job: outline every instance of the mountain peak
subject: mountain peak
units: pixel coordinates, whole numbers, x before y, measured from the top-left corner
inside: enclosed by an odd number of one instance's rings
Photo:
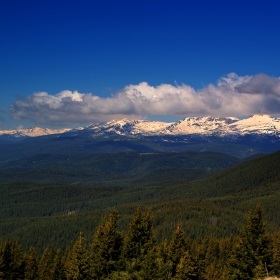
[[[275,118],[267,114],[256,114],[251,116],[250,116],[246,119],[250,121],[252,121],[250,120],[257,122],[269,122],[275,120]]]

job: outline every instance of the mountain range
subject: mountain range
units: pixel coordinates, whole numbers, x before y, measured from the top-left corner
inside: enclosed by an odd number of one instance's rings
[[[211,135],[219,136],[240,135],[254,134],[275,135],[280,136],[280,118],[272,117],[268,115],[254,115],[247,118],[240,119],[233,117],[190,117],[174,122],[167,122],[140,120],[128,120],[130,119],[115,120],[105,123],[99,123],[73,129],[67,128],[54,130],[47,128],[41,128],[37,127],[25,129],[9,130],[0,130],[0,139],[8,136],[12,136],[19,139],[23,137],[34,137],[46,135],[69,133],[90,132],[94,138],[110,134],[113,134],[127,136],[139,136],[137,135],[150,136],[177,135],[189,135],[193,134],[210,136]]]
[[[80,131],[82,130],[91,131],[93,136],[99,136],[112,133],[129,136],[137,135],[152,136],[175,135],[189,135],[193,134],[210,136],[211,135],[221,136],[236,135],[259,134],[276,135],[280,135],[280,118],[272,117],[268,115],[255,115],[241,120],[237,118],[231,117],[191,117],[171,123],[160,122],[156,121],[148,121],[142,120],[134,121],[126,119],[118,121],[113,121],[103,124],[95,124],[83,128],[75,129]]]
[[[52,130],[50,129],[37,127],[28,129],[10,130],[0,131],[0,162],[13,160],[40,153],[51,154],[99,153],[112,153],[129,152],[148,153],[171,152],[201,151],[210,152],[219,152],[242,158],[248,157],[260,153],[269,153],[280,150],[280,118],[272,117],[268,115],[254,115],[250,117],[242,119],[231,117],[224,118],[212,117],[191,117],[175,122],[170,123],[154,121],[140,120],[131,120],[125,119],[119,120],[115,120],[105,123],[99,123],[73,129],[68,128]]]

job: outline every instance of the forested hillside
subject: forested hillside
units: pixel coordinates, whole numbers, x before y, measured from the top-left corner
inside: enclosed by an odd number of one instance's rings
[[[268,222],[270,231],[279,230],[278,217],[278,208],[279,176],[277,167],[280,163],[280,152],[254,159],[223,171],[216,170],[238,163],[237,159],[226,155],[211,153],[161,154],[120,154],[115,159],[119,164],[114,164],[113,158],[108,155],[59,156],[41,155],[16,161],[11,165],[7,163],[2,165],[0,196],[1,205],[0,209],[1,217],[0,233],[3,239],[20,237],[24,247],[36,246],[41,251],[44,245],[53,245],[65,248],[81,229],[87,239],[96,227],[102,215],[109,212],[114,207],[121,212],[120,228],[124,229],[135,209],[140,205],[146,205],[152,208],[158,240],[170,239],[172,230],[179,223],[189,237],[195,239],[210,235],[219,238],[223,238],[239,232],[240,226],[244,220],[244,213],[259,202],[264,206],[264,213]],[[193,169],[178,168],[179,166],[192,167]],[[208,176],[197,181],[195,179]],[[93,170],[99,167],[99,172]],[[68,179],[64,183],[61,179]]]
[[[231,244],[229,249],[238,244],[238,237],[242,233],[246,218],[244,214],[261,204],[263,209],[263,218],[267,226],[266,230],[269,234],[269,239],[278,249],[279,211],[280,184],[279,180],[280,152],[258,157],[244,162],[239,159],[227,155],[212,153],[192,153],[179,154],[157,154],[127,153],[117,154],[115,158],[110,155],[50,155],[42,154],[1,164],[0,179],[0,234],[2,242],[2,253],[6,246],[17,246],[14,240],[18,240],[24,252],[36,250],[38,262],[45,252],[60,250],[59,257],[65,265],[72,246],[84,240],[85,254],[90,254],[91,247],[86,247],[92,242],[94,233],[98,231],[101,222],[115,209],[119,213],[117,230],[122,232],[123,243],[129,234],[129,226],[139,205],[149,210],[153,233],[153,256],[147,255],[155,261],[157,254],[170,247],[179,224],[195,264],[199,254],[198,248],[206,252],[209,246],[212,253],[212,242],[220,250],[223,256],[228,255],[226,244]],[[193,279],[223,279],[222,272],[226,273],[225,259],[215,261],[213,265],[213,260],[207,264],[207,273],[214,273],[204,278],[190,278]],[[130,274],[128,266],[115,269],[114,279],[124,279],[135,272],[139,278],[141,268]],[[215,257],[209,255],[201,257],[203,263]],[[173,268],[172,277],[177,277],[177,268]],[[168,268],[166,252],[166,258],[160,261]],[[276,267],[269,270],[277,274]],[[272,253],[277,255],[277,248]],[[196,275],[203,275],[196,270]]]
[[[90,186],[104,184],[111,181],[114,185],[126,182],[135,185],[134,181],[149,182],[163,179],[160,174],[164,174],[165,179],[171,180],[180,178],[188,180],[191,179],[196,179],[211,175],[215,171],[221,170],[236,165],[243,161],[235,157],[219,153],[207,152],[200,153],[196,152],[174,153],[141,153],[129,152],[127,153],[111,154],[107,153],[103,154],[86,154],[60,155],[40,154],[17,160],[0,163],[0,182],[31,181],[61,183],[77,183]]]

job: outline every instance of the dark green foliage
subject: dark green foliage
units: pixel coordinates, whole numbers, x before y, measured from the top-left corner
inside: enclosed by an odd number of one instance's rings
[[[179,262],[176,268],[176,273],[174,277],[171,279],[182,280],[194,280],[199,279],[198,276],[197,266],[196,265],[189,251],[185,251],[181,257]]]
[[[258,279],[263,278],[267,275],[267,270],[271,271],[273,260],[273,253],[270,240],[266,234],[265,226],[262,220],[262,209],[260,205],[257,205],[255,211],[248,216],[246,226],[241,234],[239,243],[237,246],[236,251],[234,256],[231,260],[231,265],[232,269],[230,274],[232,279]]]
[[[24,262],[23,253],[20,245],[18,241],[7,241],[1,246],[0,251],[0,279],[7,280],[24,279]]]
[[[174,276],[176,272],[177,268],[178,265],[181,259],[181,258],[187,250],[187,248],[183,231],[181,230],[180,226],[178,226],[171,240],[171,242],[169,248],[169,257],[172,263],[172,276]]]
[[[275,274],[276,275],[280,275],[280,232],[276,233],[275,233],[270,237],[272,241],[273,255],[273,270]]]
[[[156,279],[160,280],[161,279],[167,279],[165,280],[171,279],[172,275],[172,262],[169,257],[168,244],[165,242],[155,245],[157,244],[155,244],[152,249],[148,251],[147,255],[145,256],[144,257],[141,263],[141,266],[139,270],[135,270],[130,274],[136,276],[140,279],[154,280]]]
[[[113,163],[112,158],[100,155],[98,162],[103,164],[99,168],[110,174],[110,166],[106,164],[106,160],[113,165],[111,172],[134,172],[140,164],[145,164],[137,176],[126,174],[117,180],[119,174],[99,175],[103,177],[104,186],[99,185],[101,181],[90,182],[96,174],[96,170],[91,170],[92,166],[87,166],[91,155],[79,157],[85,161],[81,165],[83,170],[79,179],[88,173],[88,181],[76,181],[74,176],[71,184],[41,183],[29,181],[23,181],[0,184],[0,236],[2,241],[19,239],[25,252],[34,246],[41,257],[46,247],[60,248],[64,252],[71,240],[75,240],[82,229],[86,240],[92,240],[92,236],[100,223],[101,217],[110,212],[115,207],[120,214],[119,229],[125,232],[124,236],[128,239],[127,225],[138,206],[148,206],[153,216],[154,240],[170,242],[173,233],[179,223],[187,238],[197,242],[197,247],[188,241],[186,247],[197,266],[199,278],[218,279],[227,273],[225,264],[233,253],[227,245],[218,240],[239,234],[245,219],[243,214],[260,202],[264,208],[263,213],[269,225],[267,230],[272,233],[280,230],[279,219],[280,151],[242,164],[215,174],[207,179],[189,181],[189,179],[198,176],[199,172],[210,175],[211,171],[201,170],[210,166],[225,166],[230,158],[211,153],[193,154],[194,161],[190,155],[167,154],[168,160],[164,161],[164,155],[152,154],[123,154],[116,157],[122,163]],[[119,267],[129,267],[129,277],[147,277],[152,274],[155,279],[168,279],[172,262],[159,247],[154,245],[140,252],[144,253],[133,260],[126,261],[122,251],[122,261],[114,265],[110,277],[119,277]],[[53,170],[57,172],[74,172],[78,177],[79,156],[72,156],[71,164],[67,165],[67,158],[63,156],[56,156],[57,162]],[[23,159],[19,164],[28,164],[34,175],[39,170],[32,165],[42,165],[46,170],[46,177],[53,172],[48,173],[51,161],[48,161],[48,156],[38,155],[35,163],[29,159]],[[273,264],[267,262],[268,270],[280,271],[279,258],[280,251],[277,239],[273,237]],[[163,166],[180,159],[176,168],[157,169],[148,174],[144,173],[156,163],[156,166]],[[198,167],[193,174],[189,170],[177,168],[183,164],[182,159],[186,159],[186,163]],[[256,266],[256,275],[265,273],[262,262]],[[12,182],[14,173],[4,173]],[[129,246],[125,245],[126,253],[129,252]],[[213,157],[205,161],[206,156]],[[77,159],[77,163],[73,164],[73,159]],[[177,270],[173,267],[173,276]],[[238,242],[233,239],[232,245]],[[161,277],[157,271],[162,271]],[[177,259],[177,266],[181,262]],[[61,259],[60,266],[64,263]]]
[[[25,266],[24,271],[24,280],[35,280],[37,279],[38,269],[38,257],[36,251],[34,247],[32,247],[28,250],[30,251],[24,256],[24,262]]]
[[[62,259],[61,250],[56,250],[53,248],[46,248],[40,259],[38,266],[38,270],[37,275],[38,275],[38,279],[51,280],[64,280],[66,279],[65,274],[66,269],[65,269],[63,260]]]
[[[131,183],[136,184],[162,180],[188,180],[197,179],[211,175],[215,171],[231,167],[241,162],[240,159],[225,154],[208,152],[200,153],[195,152],[175,153],[132,153],[108,154],[86,154],[64,155],[54,155],[40,154],[10,162],[0,163],[0,182],[29,181],[32,177],[32,181],[51,183],[73,183],[83,185],[94,185],[99,184],[108,185],[108,182],[114,183],[116,181],[126,184]]]
[[[125,228],[134,210],[140,205],[149,205],[153,214],[157,238],[161,240],[170,239],[172,231],[179,223],[187,236],[193,239],[202,238],[208,235],[218,238],[222,238],[238,234],[243,221],[243,213],[258,203],[262,203],[269,226],[269,231],[276,231],[280,229],[279,221],[280,215],[278,209],[280,193],[279,186],[280,151],[273,154],[258,158],[218,173],[206,179],[191,181],[183,180],[183,170],[187,171],[184,178],[192,177],[188,170],[182,169],[158,169],[147,175],[133,179],[129,177],[128,181],[107,179],[106,186],[97,185],[101,181],[81,181],[72,180],[73,184],[18,182],[0,184],[0,232],[1,240],[21,238],[23,249],[27,250],[32,246],[36,247],[37,252],[41,254],[46,246],[60,247],[64,250],[71,240],[75,239],[78,233],[82,229],[87,240],[91,239],[92,232],[97,228],[101,216],[109,212],[113,207],[123,214],[120,223],[120,230]],[[141,162],[145,165],[140,170],[148,170],[156,162],[162,166],[172,162],[181,165],[185,163],[201,168],[209,167],[209,163],[217,167],[226,166],[227,160],[232,160],[228,156],[212,153],[188,153],[180,155],[176,154],[147,154],[125,153],[116,157],[121,163],[119,167],[117,162],[114,170],[136,170]],[[96,174],[88,164],[92,155],[58,156],[37,155],[35,163],[31,159],[24,159],[17,164],[25,164],[36,173],[38,170],[32,165],[48,167],[52,163],[51,159],[57,160],[54,166],[64,168],[63,172],[67,172],[67,168],[78,173],[79,160],[82,160],[81,166],[89,173]],[[113,164],[111,156],[95,155],[92,160],[102,164],[100,168],[104,170],[111,168],[106,163],[106,159]],[[14,173],[4,173],[13,181]],[[197,176],[201,169],[195,170]],[[76,158],[78,163],[73,163]],[[81,176],[85,175],[81,170]],[[67,165],[68,158],[70,163]]]
[[[82,233],[80,233],[80,235],[78,239],[68,251],[65,263],[65,272],[67,280],[85,280],[90,279],[90,265],[89,260],[88,251],[86,247],[84,238],[82,237]]]
[[[123,238],[121,232],[117,228],[117,224],[119,215],[114,209],[109,215],[108,220],[100,224],[97,230],[91,245],[91,264],[90,262],[91,270],[91,276],[95,279],[104,279],[110,274],[118,269],[119,263],[123,242]]]
[[[88,247],[81,233],[76,241],[68,248],[63,256],[60,250],[46,248],[40,258],[32,246],[27,253],[23,254],[19,241],[7,241],[0,245],[0,279],[49,280],[84,280],[88,279],[119,280],[197,280],[264,279],[266,272],[262,266],[266,265],[270,275],[278,275],[279,270],[278,259],[280,247],[279,242],[279,232],[267,235],[262,221],[261,210],[259,204],[253,213],[248,216],[247,223],[242,233],[238,236],[220,240],[210,237],[199,240],[186,239],[180,227],[176,229],[170,242],[157,242],[154,237],[150,212],[137,209],[132,218],[125,236],[125,241],[122,247],[122,235],[117,229],[118,213],[114,210],[110,213],[107,220],[102,222],[95,233],[92,245]],[[229,272],[229,263],[232,267]],[[270,266],[273,262],[275,267]]]
[[[142,263],[150,251],[152,250],[155,243],[155,239],[154,232],[152,226],[151,213],[148,211],[143,213],[140,208],[138,208],[131,221],[129,225],[128,231],[126,236],[124,240],[124,244],[122,253],[122,257],[125,262],[125,266],[128,271],[132,273],[135,271],[140,271],[141,267],[142,267]]]

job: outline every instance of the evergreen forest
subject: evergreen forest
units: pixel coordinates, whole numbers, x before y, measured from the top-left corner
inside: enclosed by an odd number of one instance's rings
[[[40,154],[0,162],[0,279],[208,279],[263,279],[268,276],[280,276],[280,226],[279,222],[280,182],[280,152],[265,155],[261,154],[248,158],[240,158],[215,152],[151,153],[126,152],[117,154]]]
[[[154,231],[151,210],[137,209],[132,217],[125,234],[118,230],[119,214],[114,210],[109,214],[107,219],[102,220],[90,241],[86,240],[81,231],[75,241],[71,242],[63,252],[60,248],[46,247],[42,254],[38,254],[34,247],[30,247],[28,251],[24,252],[18,240],[14,241],[7,240],[0,245],[0,279],[126,279],[231,279],[262,279],[270,275],[279,275],[280,269],[280,232],[267,233],[265,224],[262,219],[262,208],[259,203],[255,209],[247,214],[246,222],[239,235],[221,239],[208,236],[201,239],[193,240],[187,237],[179,224],[173,233],[170,241],[165,240],[158,242]]]

